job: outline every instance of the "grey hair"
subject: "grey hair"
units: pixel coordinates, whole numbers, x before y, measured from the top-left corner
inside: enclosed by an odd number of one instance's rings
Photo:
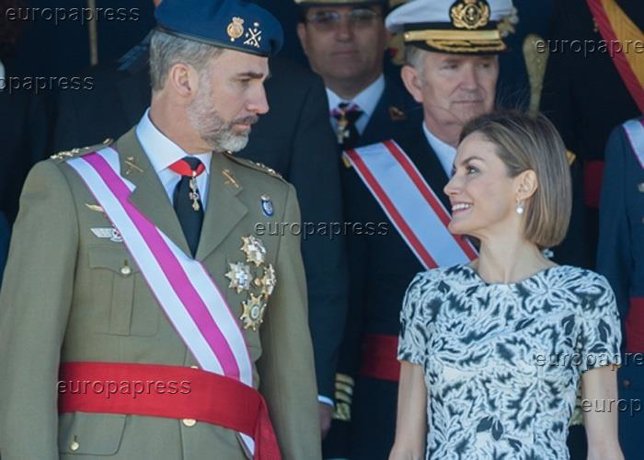
[[[405,64],[415,69],[421,80],[424,76],[424,62],[426,55],[426,51],[416,46],[406,44],[404,47],[404,52]]]
[[[201,76],[211,59],[219,55],[223,52],[223,48],[221,48],[203,43],[169,34],[159,30],[154,30],[150,42],[150,72],[152,91],[160,91],[164,86],[170,69],[176,64],[181,63],[189,65],[196,69]]]

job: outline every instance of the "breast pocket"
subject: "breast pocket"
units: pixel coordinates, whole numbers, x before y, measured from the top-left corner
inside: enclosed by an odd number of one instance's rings
[[[160,308],[151,293],[138,267],[130,255],[121,247],[96,247],[89,250],[89,264],[92,271],[92,292],[95,293],[93,301],[100,310],[104,323],[99,331],[107,334],[127,336],[154,336],[158,333]]]

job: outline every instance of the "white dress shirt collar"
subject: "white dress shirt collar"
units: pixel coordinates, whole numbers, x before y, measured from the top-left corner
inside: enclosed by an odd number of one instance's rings
[[[357,95],[351,100],[342,99],[338,95],[328,88],[326,88],[330,112],[338,106],[342,102],[355,103],[364,113],[356,122],[356,128],[360,134],[362,134],[375,110],[378,103],[385,89],[385,76],[381,74],[375,81]],[[334,127],[336,126],[336,120],[331,116]]]
[[[456,154],[456,148],[449,144],[441,140],[437,137],[429,130],[424,122],[422,124],[425,136],[428,142],[436,154],[448,178],[452,176],[453,165]]]
[[[139,141],[152,166],[156,172],[166,192],[171,203],[175,187],[180,179],[180,175],[169,169],[172,164],[186,156],[193,156],[198,158],[205,166],[205,173],[197,177],[198,188],[200,192],[202,203],[205,209],[207,205],[208,178],[210,173],[210,164],[213,152],[191,155],[187,153],[160,131],[152,122],[149,116],[149,108],[142,117],[136,129],[136,134]]]

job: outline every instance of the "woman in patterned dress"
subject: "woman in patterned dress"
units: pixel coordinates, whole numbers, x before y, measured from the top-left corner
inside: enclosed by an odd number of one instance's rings
[[[454,164],[454,174],[444,191],[449,195],[453,213],[449,228],[452,233],[476,238],[480,243],[479,258],[471,263],[419,273],[408,288],[402,309],[399,354],[401,365],[396,436],[389,460],[414,459],[569,459],[566,438],[580,380],[582,385],[582,403],[589,447],[588,459],[623,459],[617,436],[617,392],[615,366],[619,364],[620,326],[614,296],[604,276],[577,267],[556,265],[543,256],[543,250],[559,243],[566,233],[571,207],[571,185],[564,144],[552,124],[543,117],[533,118],[514,112],[486,114],[465,126]]]

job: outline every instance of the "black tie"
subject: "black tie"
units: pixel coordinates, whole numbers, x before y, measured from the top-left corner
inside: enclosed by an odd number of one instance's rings
[[[170,166],[171,169],[182,176],[175,189],[173,195],[173,205],[179,220],[193,258],[196,253],[198,245],[204,216],[203,207],[197,185],[196,177],[204,171],[205,167],[199,159],[192,157],[184,157],[184,159],[178,161]]]
[[[337,120],[337,129],[338,143],[345,149],[353,148],[358,142],[360,136],[355,124],[363,113],[363,111],[355,104],[350,104],[346,102],[341,102],[338,106],[332,113],[333,117]]]

